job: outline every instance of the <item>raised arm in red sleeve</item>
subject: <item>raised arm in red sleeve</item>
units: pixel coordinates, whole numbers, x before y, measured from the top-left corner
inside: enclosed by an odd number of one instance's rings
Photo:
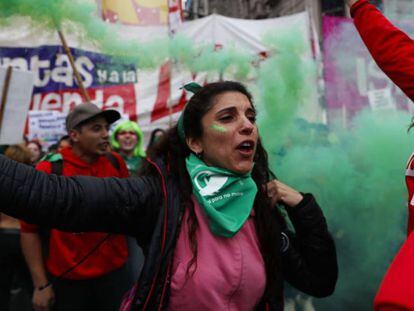
[[[360,0],[351,7],[351,14],[354,19],[355,25],[360,35],[371,54],[378,65],[403,92],[414,102],[414,41],[402,31],[397,28],[387,19],[382,14],[376,7],[367,0]]]

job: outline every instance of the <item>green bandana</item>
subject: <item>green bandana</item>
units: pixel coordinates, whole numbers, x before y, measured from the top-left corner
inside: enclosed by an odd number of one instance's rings
[[[229,238],[235,235],[241,228],[250,215],[254,202],[257,191],[257,187],[250,173],[242,175],[236,174],[228,170],[215,167],[208,166],[192,153],[186,160],[186,165],[193,187],[193,192],[198,202],[208,216],[210,228],[213,234]]]

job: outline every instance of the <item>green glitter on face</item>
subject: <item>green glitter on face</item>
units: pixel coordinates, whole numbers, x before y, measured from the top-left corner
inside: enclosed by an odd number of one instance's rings
[[[213,129],[219,132],[223,133],[227,132],[227,129],[221,126],[214,124],[210,127]]]

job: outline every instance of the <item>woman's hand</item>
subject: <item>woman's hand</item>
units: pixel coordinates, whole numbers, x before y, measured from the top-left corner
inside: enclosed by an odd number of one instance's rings
[[[271,199],[272,205],[274,205],[279,202],[282,203],[288,207],[292,207],[298,205],[302,201],[303,197],[301,193],[277,180],[273,180],[267,183],[267,191],[268,195]]]
[[[352,5],[354,4],[358,1],[360,0],[346,0],[347,5],[350,7],[354,6]]]

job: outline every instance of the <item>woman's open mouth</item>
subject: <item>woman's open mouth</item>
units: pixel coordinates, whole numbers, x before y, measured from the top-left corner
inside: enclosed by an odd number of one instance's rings
[[[246,140],[236,146],[237,151],[244,157],[250,157],[253,155],[255,148],[255,142],[252,140]]]

